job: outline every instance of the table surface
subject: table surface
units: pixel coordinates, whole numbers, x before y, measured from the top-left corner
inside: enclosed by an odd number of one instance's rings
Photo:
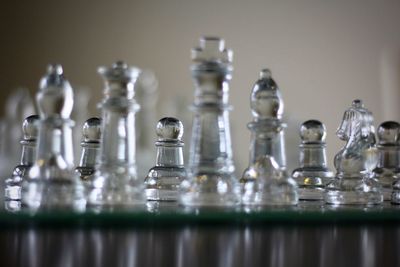
[[[75,212],[58,210],[38,212],[34,213],[24,209],[15,209],[16,205],[12,205],[13,209],[0,209],[0,226],[5,227],[23,227],[36,226],[53,227],[57,226],[80,227],[86,226],[122,227],[139,226],[150,227],[170,225],[180,227],[186,225],[239,225],[304,224],[353,224],[366,223],[377,224],[400,223],[400,205],[393,205],[387,202],[382,205],[363,206],[359,205],[350,205],[336,206],[326,205],[320,201],[301,201],[297,206],[263,206],[245,207],[241,206],[228,208],[220,207],[189,208],[180,206],[175,202],[149,202],[144,206],[120,207],[110,210],[88,209],[84,212]]]
[[[144,207],[126,210],[122,209],[103,211],[93,210],[83,213],[64,212],[60,211],[32,213],[26,211],[12,212],[4,210],[0,212],[0,247],[1,251],[0,260],[6,266],[200,266],[400,266],[399,248],[400,242],[400,206],[387,204],[376,206],[328,206],[318,201],[302,202],[296,207],[222,208],[200,208],[186,209],[172,202],[162,203],[150,202]]]

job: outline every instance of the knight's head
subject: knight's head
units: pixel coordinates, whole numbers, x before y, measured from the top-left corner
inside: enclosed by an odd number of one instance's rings
[[[359,137],[365,139],[369,138],[374,135],[374,130],[372,113],[364,107],[362,101],[357,99],[358,100],[354,100],[351,107],[345,111],[342,121],[339,127],[336,132],[337,136],[342,140],[348,141],[352,137]]]

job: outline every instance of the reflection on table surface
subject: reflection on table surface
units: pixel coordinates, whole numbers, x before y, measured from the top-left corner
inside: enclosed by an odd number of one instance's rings
[[[400,226],[385,227],[361,226],[283,227],[277,226],[264,228],[260,227],[190,227],[158,229],[36,229],[12,230],[0,232],[1,266],[195,266],[334,266],[400,266],[398,251],[400,239]]]
[[[72,223],[63,223],[55,217],[32,215],[20,216],[20,213],[0,212],[0,251],[0,266],[159,266],[326,266],[400,266],[400,261],[398,251],[400,240],[399,206],[393,206],[388,203],[380,206],[363,207],[357,206],[334,207],[326,206],[319,202],[303,202],[299,205],[290,209],[281,208],[241,209],[221,211],[219,218],[217,211],[210,209],[185,209],[173,203],[163,203],[151,202],[138,213],[127,212],[114,218],[112,211],[107,218],[100,213],[93,212],[94,217],[82,215],[61,218],[72,219]],[[107,220],[108,224],[90,224],[94,221]],[[120,224],[117,220],[128,220],[128,224]],[[333,220],[337,214],[342,216],[340,220]],[[208,223],[197,223],[197,219],[202,220]],[[363,214],[365,219],[356,219]],[[239,219],[230,223],[237,215]],[[279,218],[271,223],[267,220]],[[133,222],[143,220],[138,224]],[[43,225],[38,222],[48,222]],[[352,222],[346,224],[347,219]]]

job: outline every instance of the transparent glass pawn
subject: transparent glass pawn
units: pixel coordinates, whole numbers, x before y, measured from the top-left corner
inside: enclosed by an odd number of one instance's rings
[[[38,129],[39,115],[31,115],[24,120],[22,127],[23,134],[23,138],[20,142],[22,149],[22,153],[21,157],[20,164],[15,167],[13,171],[12,176],[5,180],[5,198],[6,202],[13,201],[21,201],[21,189],[22,183],[26,178],[31,168],[35,161]],[[8,204],[20,206],[20,203],[5,203]]]
[[[325,186],[334,176],[333,172],[328,169],[326,157],[326,145],[325,141],[326,135],[326,129],[324,124],[317,120],[308,120],[301,125],[300,132],[301,143],[299,147],[300,151],[300,167],[293,171],[292,176],[299,186],[298,193],[299,191],[299,198],[305,200],[322,200]]]
[[[157,151],[156,165],[152,168],[150,170],[145,180],[147,200],[166,201],[176,201],[178,198],[178,192],[181,183],[186,176],[186,171],[184,167],[183,150],[184,143],[182,142],[183,130],[184,132],[183,125],[177,118],[167,117],[162,119],[157,123],[156,132],[158,139],[156,143]]]
[[[287,176],[285,171],[282,170],[279,165],[272,156],[267,155],[258,157],[253,167],[257,175],[257,179],[248,180],[243,186],[242,204],[247,205],[272,205],[270,206],[294,205],[298,205],[298,198],[297,185],[293,178]]]
[[[85,121],[82,130],[83,139],[81,143],[82,150],[79,164],[76,168],[77,172],[84,183],[89,183],[93,176],[95,172],[97,166],[99,162],[100,150],[101,126],[101,118],[94,117]]]
[[[188,168],[188,176],[181,185],[180,202],[187,206],[231,206],[240,203],[240,190],[237,179],[234,175],[234,167],[232,157],[231,139],[229,121],[229,114],[230,106],[228,102],[229,82],[232,75],[232,51],[225,48],[224,40],[213,37],[205,37],[200,39],[200,46],[192,50],[192,56],[193,64],[191,69],[196,89],[193,107],[194,113]]]
[[[400,128],[400,124],[394,121],[386,121],[381,124],[378,128],[377,134],[378,138],[377,151],[378,149],[378,162],[377,167],[373,170],[375,178],[379,181],[382,186],[382,190],[384,198],[384,200],[390,201],[393,189],[393,186],[400,177],[400,147],[399,140]]]
[[[73,106],[73,91],[69,83],[64,77],[61,65],[49,65],[47,73],[40,82],[39,91],[36,96],[37,105],[39,109],[40,114],[36,160],[22,186],[22,204],[33,210],[58,208],[63,209],[83,209],[85,205],[85,199],[82,185],[74,170],[73,163],[72,127],[74,122],[70,120],[70,116]]]
[[[118,61],[110,67],[100,67],[98,71],[105,81],[104,98],[100,105],[102,112],[102,119],[103,131],[101,136],[100,161],[98,168],[89,186],[88,201],[88,205],[104,207],[140,205],[145,204],[146,198],[143,181],[144,180],[138,179],[136,166],[135,135],[135,113],[139,110],[139,106],[134,98],[135,94],[134,85],[139,74],[140,70],[134,67],[130,67],[125,62]]]
[[[10,169],[15,167],[15,163],[20,159],[21,153],[21,147],[16,144],[24,137],[21,128],[21,123],[24,119],[32,114],[35,114],[35,108],[29,90],[25,88],[17,88],[2,96],[8,95],[3,99],[2,108],[4,108],[3,116],[0,117],[0,177],[7,177],[10,173]]]
[[[354,100],[351,107],[345,111],[341,124],[336,133],[339,138],[347,143],[336,155],[334,161],[336,172],[335,178],[327,184],[324,194],[324,199],[326,203],[335,205],[348,204],[362,204],[366,205],[379,204],[383,202],[383,196],[379,182],[373,178],[373,170],[377,164],[377,154],[375,146],[375,133],[373,125],[373,118],[372,113],[365,108],[361,100]]]
[[[249,165],[245,170],[240,180],[243,192],[246,182],[253,182],[258,176],[256,165],[258,159],[267,155],[272,157],[278,165],[280,169],[284,172],[286,171],[286,159],[285,152],[284,131],[286,124],[281,121],[284,109],[284,105],[280,91],[277,85],[273,79],[269,69],[264,69],[260,71],[260,75],[251,92],[250,103],[253,120],[247,126],[251,133],[250,148]],[[245,202],[252,201],[246,198]]]

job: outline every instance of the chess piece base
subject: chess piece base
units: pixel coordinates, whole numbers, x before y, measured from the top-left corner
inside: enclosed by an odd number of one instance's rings
[[[33,210],[64,209],[68,210],[72,209],[78,211],[84,210],[86,203],[84,196],[84,190],[82,185],[69,179],[60,179],[53,177],[47,180],[38,178],[33,179],[29,179],[29,181],[24,182],[22,189],[22,204]]]
[[[393,185],[398,181],[400,175],[399,170],[398,168],[394,169],[376,168],[374,171],[375,175],[376,173],[376,178],[382,186],[383,200],[386,201],[390,201],[391,199],[393,189]]]
[[[384,196],[384,201],[390,201],[391,199],[392,192],[393,188],[393,186],[398,180],[400,176],[400,170],[396,168],[391,168],[393,169],[387,168],[376,168],[374,171],[375,175],[379,182],[382,186],[382,192]]]
[[[133,184],[133,179],[127,179],[128,174],[124,175],[120,175],[113,173],[111,174],[101,174],[97,176],[95,175],[93,180],[90,184],[88,192],[88,206],[129,206],[144,205],[146,201],[145,193],[141,184]]]
[[[150,170],[148,175],[145,179],[146,192],[147,200],[158,201],[178,201],[178,193],[181,183],[186,176],[186,172],[184,168],[156,166]]]
[[[17,176],[13,176],[13,177],[6,179],[5,184],[5,200],[12,200],[17,201],[21,200],[21,187],[22,181],[21,177]]]
[[[331,181],[326,187],[324,195],[324,199],[327,204],[340,205],[372,205],[381,204],[383,201],[383,196],[380,185],[376,179],[371,178],[353,177],[347,178],[336,178]]]
[[[390,199],[392,204],[400,204],[400,180],[396,181],[393,185],[393,189],[391,193],[391,199]]]
[[[393,191],[391,195],[391,202],[392,204],[396,204],[400,205],[400,191],[398,190],[393,190]]]
[[[242,205],[255,205],[278,206],[286,206],[297,205],[299,200],[297,190],[297,186],[295,181],[291,178],[287,179],[282,179],[272,180],[265,183],[260,182],[256,180],[251,181],[249,180],[245,182],[242,186]]]
[[[382,190],[383,198],[384,201],[391,201],[392,194],[393,190],[392,186],[386,187],[387,186],[382,186]]]
[[[323,200],[324,188],[320,187],[313,187],[299,186],[298,191],[300,201],[301,200],[307,200],[314,201]]]
[[[298,191],[299,195],[299,199],[304,200],[323,200],[323,196],[325,184],[332,179],[334,175],[328,169],[324,168],[318,168],[310,169],[300,168],[293,171],[292,177],[297,183],[299,187]]]
[[[21,199],[21,186],[24,179],[23,177],[26,177],[28,173],[31,166],[23,165],[19,165],[15,167],[13,171],[13,175],[5,180],[5,187],[4,192],[5,200],[13,200],[20,201]]]
[[[239,191],[240,189],[237,184],[234,177],[230,175],[208,174],[198,174],[189,180],[185,180],[181,185],[180,196],[179,202],[185,206],[234,206],[240,203]]]
[[[6,210],[12,212],[16,212],[21,211],[21,201],[13,200],[7,200],[4,202],[4,206]]]

